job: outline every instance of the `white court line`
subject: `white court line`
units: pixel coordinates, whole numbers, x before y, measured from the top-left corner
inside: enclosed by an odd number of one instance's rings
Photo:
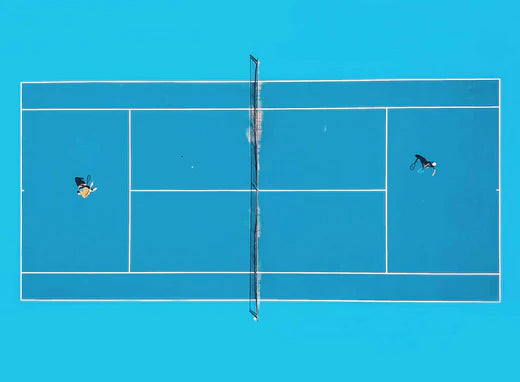
[[[170,84],[217,84],[240,83],[245,83],[249,84],[250,80],[147,80],[79,80],[70,80],[68,81],[25,81],[20,83],[24,85],[27,84]]]
[[[198,84],[233,83],[249,83],[249,80],[69,80],[67,81],[22,81],[21,84],[92,84],[116,83],[129,84],[147,84],[174,83]],[[496,81],[501,79],[499,78],[487,78],[406,78],[384,79],[318,79],[296,80],[260,80],[259,83],[295,83],[336,82],[340,83],[345,82],[423,82],[452,81]]]
[[[274,193],[285,192],[385,192],[385,189],[259,189],[258,192],[270,192]],[[212,189],[194,190],[172,189],[168,189],[156,190],[152,189],[148,190],[141,189],[139,190],[132,190],[132,192],[151,193],[159,192],[166,193],[173,192],[180,193],[191,192],[196,193],[213,192],[217,193],[232,192],[251,192],[251,189]]]
[[[500,107],[496,105],[448,105],[446,106],[363,106],[341,107],[270,107],[258,108],[259,111],[323,111],[346,110],[385,110],[428,109],[497,109]],[[136,111],[249,111],[249,108],[23,108],[22,110],[27,112],[50,111],[129,111],[127,110]]]
[[[499,273],[483,272],[361,272],[309,271],[259,271],[258,273],[264,275],[364,275],[405,276],[499,276]],[[127,275],[131,274],[142,275],[209,275],[213,274],[220,275],[237,275],[250,274],[250,271],[134,271],[130,272],[124,271],[93,271],[89,272],[73,271],[44,271],[42,272],[33,271],[29,272],[23,272],[24,275]]]
[[[19,241],[20,251],[19,255],[20,259],[19,269],[20,285],[19,284],[20,290],[20,300],[23,296],[23,279],[22,274],[23,270],[22,247],[23,241],[22,237],[23,233],[23,113],[22,109],[23,97],[23,87],[20,83],[20,109],[19,113],[20,121],[20,141],[19,145],[20,153],[20,201],[19,199],[20,205],[20,226]]]
[[[24,108],[23,111],[130,111],[193,111],[249,111],[249,108],[184,108],[127,108],[113,108],[107,107],[109,108]]]
[[[498,113],[498,191],[498,247],[499,245],[498,252],[499,286],[499,301],[501,301],[502,295],[502,238],[501,233],[502,229],[501,224],[501,216],[502,204],[501,191],[502,187],[501,182],[501,79],[498,82],[498,102],[499,106]]]
[[[182,274],[189,275],[201,275],[214,274],[218,275],[223,274],[235,275],[236,274],[250,274],[250,271],[133,271],[129,272],[127,271],[89,271],[85,272],[79,271],[48,271],[40,272],[34,271],[36,272],[23,272],[24,275],[93,275],[169,275],[167,274],[176,275]]]
[[[251,192],[251,189],[134,189],[130,192],[151,193],[206,193],[204,192],[211,193],[237,192]]]
[[[447,303],[451,304],[456,303],[466,303],[471,304],[480,303],[493,304],[500,303],[500,301],[494,300],[359,300],[351,299],[347,300],[335,299],[318,299],[314,300],[308,299],[262,299],[261,302],[286,302],[309,303],[392,303]],[[79,303],[88,302],[249,302],[249,299],[31,299],[28,298],[19,300],[23,302],[81,302]]]
[[[376,303],[494,303],[498,303],[501,301],[493,300],[359,300],[351,299],[347,300],[335,299],[319,299],[315,300],[305,299],[262,299],[262,302],[299,302],[310,303],[314,302],[339,303],[343,302]]]
[[[496,81],[500,78],[402,78],[400,79],[359,79],[319,80],[263,80],[258,82],[265,83],[324,83],[332,83],[336,82],[340,83],[347,82],[417,82],[431,82],[454,81]]]
[[[132,113],[130,109],[128,112],[128,181],[129,185],[128,190],[128,272],[131,272],[131,251],[132,217],[132,156]]]
[[[385,114],[385,260],[386,272],[388,273],[389,266],[388,257],[388,109],[386,109]]]
[[[321,110],[327,111],[328,110],[334,111],[335,110],[386,110],[421,109],[495,109],[499,107],[495,105],[448,105],[440,106],[363,106],[341,107],[269,107],[261,108],[258,110],[265,111],[292,111]]]
[[[262,274],[285,275],[373,275],[396,276],[498,276],[498,273],[484,272],[336,272],[332,271],[328,272],[314,272],[310,271],[296,272],[292,272],[289,271],[285,272],[258,272]]]
[[[205,298],[201,299],[32,299],[26,298],[19,301],[26,302],[246,302],[251,301],[248,299],[209,299]]]
[[[310,193],[314,192],[318,193],[335,192],[341,193],[342,192],[362,193],[365,192],[379,192],[383,193],[387,191],[384,189],[259,189],[258,192],[265,193],[293,193],[291,192],[300,193]],[[172,189],[152,190],[154,189],[146,190],[131,190],[131,192],[148,193],[229,193],[244,193],[251,192],[251,189],[214,189],[192,190]],[[498,188],[496,191],[500,191]]]
[[[338,192],[385,192],[385,190],[383,189],[261,189],[258,191],[262,193],[265,192],[273,192],[277,193],[282,192]]]

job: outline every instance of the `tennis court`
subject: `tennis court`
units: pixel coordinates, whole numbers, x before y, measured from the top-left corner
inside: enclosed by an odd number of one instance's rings
[[[238,301],[257,315],[261,303],[297,301],[364,302],[501,302],[500,173],[500,79],[450,79],[269,81],[261,78],[257,81],[147,81],[21,82],[21,273],[20,298],[25,301]],[[90,175],[100,189],[86,200],[77,196],[73,177]],[[437,174],[409,169],[417,153],[437,162]]]

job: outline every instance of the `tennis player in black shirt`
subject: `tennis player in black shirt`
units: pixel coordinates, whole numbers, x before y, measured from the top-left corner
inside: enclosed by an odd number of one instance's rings
[[[433,170],[432,176],[434,176],[436,172],[436,162],[432,162],[427,160],[427,159],[422,156],[418,154],[415,155],[416,159],[410,166],[410,170],[412,170],[413,171],[418,160],[421,162],[422,168],[423,169],[432,168]]]

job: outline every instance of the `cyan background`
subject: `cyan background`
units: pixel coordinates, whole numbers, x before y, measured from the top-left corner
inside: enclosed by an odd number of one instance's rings
[[[344,379],[457,380],[509,380],[516,370],[516,348],[520,315],[516,228],[514,220],[518,213],[517,175],[513,167],[518,138],[516,113],[519,57],[515,26],[516,5],[508,1],[454,1],[420,2],[413,1],[321,2],[222,2],[218,3],[194,2],[37,2],[1,1],[0,6],[2,65],[0,161],[3,165],[1,249],[0,286],[0,330],[3,345],[0,351],[1,379],[13,380],[214,379],[240,380],[321,379],[340,378]],[[464,304],[263,304],[260,323],[245,318],[242,304],[27,304],[19,302],[19,81],[91,79],[247,79],[247,54],[252,53],[262,59],[261,78],[268,79],[446,77],[502,77],[503,300],[501,304],[468,305]]]

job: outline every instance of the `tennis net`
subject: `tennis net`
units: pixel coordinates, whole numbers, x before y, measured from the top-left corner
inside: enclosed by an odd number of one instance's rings
[[[259,117],[258,113],[259,91],[258,79],[259,77],[259,61],[250,54],[250,103],[249,114],[250,120],[249,131],[251,176],[250,187],[250,270],[249,293],[249,310],[255,320],[258,320],[260,299],[258,267],[258,250],[259,228],[259,189],[258,184],[259,178],[258,174],[259,168]]]

